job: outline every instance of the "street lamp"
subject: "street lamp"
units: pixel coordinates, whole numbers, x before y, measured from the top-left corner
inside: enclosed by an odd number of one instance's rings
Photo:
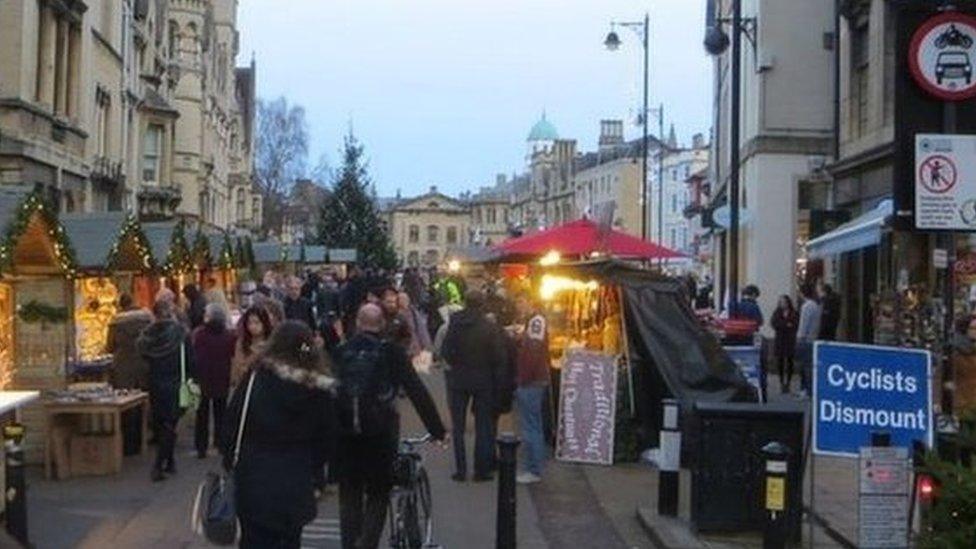
[[[643,22],[611,22],[611,29],[604,42],[605,47],[611,51],[616,51],[621,45],[620,36],[614,31],[617,26],[627,28],[635,32],[642,41],[644,55],[643,60],[643,106],[641,114],[641,121],[643,129],[642,149],[642,169],[641,192],[642,199],[641,222],[641,236],[646,240],[648,236],[647,231],[648,204],[647,181],[648,131],[648,90],[649,48],[648,44],[649,34],[649,15],[645,14]]]

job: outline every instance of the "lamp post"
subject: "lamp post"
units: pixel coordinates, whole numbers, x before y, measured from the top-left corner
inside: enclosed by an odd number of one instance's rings
[[[707,27],[704,42],[705,50],[712,55],[720,55],[725,52],[730,43],[730,36],[726,34],[721,25],[727,23],[731,25],[730,94],[730,164],[728,193],[730,213],[728,254],[729,259],[728,304],[733,305],[738,298],[739,228],[740,202],[739,198],[740,176],[740,123],[741,51],[743,34],[754,42],[755,36],[749,33],[751,27],[754,33],[755,18],[742,19],[741,0],[731,0],[731,18],[718,17],[715,11],[715,0],[709,0],[707,6],[706,23]]]
[[[649,62],[649,15],[645,14],[643,22],[611,22],[611,29],[603,43],[609,51],[616,51],[621,46],[621,39],[614,29],[618,26],[631,29],[640,37],[643,47],[643,101],[641,115],[641,122],[643,130],[642,147],[641,214],[641,237],[646,240],[648,236],[647,220],[648,216],[648,199],[647,184],[648,168],[647,164],[648,148],[648,84]]]

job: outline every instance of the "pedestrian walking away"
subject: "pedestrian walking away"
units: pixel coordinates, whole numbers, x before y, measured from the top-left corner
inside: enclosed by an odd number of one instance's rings
[[[807,396],[811,389],[811,375],[813,356],[813,343],[817,339],[820,328],[822,309],[817,299],[815,289],[810,285],[806,285],[801,289],[804,300],[800,310],[796,341],[796,362],[800,366],[802,393]]]
[[[379,306],[367,303],[360,308],[356,321],[356,335],[336,349],[335,360],[339,387],[337,401],[339,440],[336,457],[337,475],[339,481],[342,548],[372,549],[378,546],[385,523],[390,491],[393,485],[393,465],[398,446],[400,418],[396,406],[396,395],[404,390],[434,440],[445,440],[446,432],[430,394],[408,360],[405,350],[398,345],[383,339],[384,315]]]
[[[219,303],[210,303],[206,306],[203,324],[194,331],[192,337],[194,356],[196,360],[196,376],[200,383],[202,397],[197,408],[195,426],[195,445],[198,457],[202,459],[206,457],[210,444],[210,419],[212,414],[215,446],[219,444],[230,383],[231,365],[234,355],[236,340],[234,333],[228,329],[225,309]]]
[[[490,470],[493,456],[494,408],[494,390],[504,372],[505,349],[497,343],[497,328],[486,319],[484,309],[485,299],[483,293],[477,290],[467,292],[465,308],[451,316],[450,324],[443,344],[442,355],[451,368],[447,374],[447,380],[455,456],[455,481],[467,480],[467,463],[464,439],[467,413],[470,405],[474,415],[475,427],[474,481],[486,481],[492,478]]]
[[[240,543],[241,549],[263,549],[268,548],[299,549],[302,528],[316,517],[317,509],[313,488],[313,469],[322,467],[332,456],[335,440],[335,417],[332,390],[335,380],[329,375],[326,361],[314,344],[314,334],[303,322],[286,321],[273,332],[266,349],[261,352],[249,376],[254,376],[238,461],[234,470],[237,510],[242,532]],[[221,445],[225,469],[230,470],[236,436],[240,424],[246,391],[235,391],[229,407]]]
[[[190,377],[194,376],[194,362],[188,332],[185,326],[175,318],[175,306],[169,299],[155,302],[153,310],[155,321],[144,330],[137,343],[139,352],[149,365],[149,389],[152,415],[157,442],[157,454],[152,467],[151,478],[154,482],[164,480],[166,474],[175,474],[176,470],[174,451],[176,440],[176,427],[180,416],[179,403],[179,388],[181,376],[181,367],[184,363]]]
[[[113,366],[111,376],[112,386],[118,389],[135,389],[149,391],[149,366],[139,352],[137,346],[137,339],[144,329],[152,323],[153,317],[149,311],[136,307],[131,296],[124,293],[119,296],[119,312],[109,324],[106,343],[106,352],[111,353]],[[136,454],[140,446],[142,423],[139,409],[133,409],[122,414],[122,427],[124,435],[124,449],[126,455]]]
[[[790,297],[786,295],[782,295],[779,300],[778,305],[771,318],[771,325],[775,333],[774,348],[774,355],[781,387],[781,393],[786,394],[790,391],[791,380],[794,373],[794,356],[796,352],[796,341],[798,321],[798,314]]]

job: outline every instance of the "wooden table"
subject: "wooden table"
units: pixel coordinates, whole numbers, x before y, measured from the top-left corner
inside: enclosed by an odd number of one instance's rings
[[[115,474],[121,471],[124,451],[122,423],[121,417],[124,412],[138,407],[142,407],[142,438],[141,451],[144,455],[148,449],[149,415],[150,410],[148,393],[138,392],[117,397],[113,400],[61,402],[52,400],[44,403],[46,419],[45,454],[45,474],[47,478],[51,479],[51,471],[52,455],[54,448],[54,431],[55,417],[63,415],[106,415],[111,418],[112,438],[112,469]],[[58,470],[58,476],[62,476],[63,472]]]

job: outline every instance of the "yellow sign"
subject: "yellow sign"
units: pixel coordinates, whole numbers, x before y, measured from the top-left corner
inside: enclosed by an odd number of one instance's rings
[[[785,508],[785,478],[781,477],[767,477],[766,482],[766,494],[765,499],[766,505],[766,509],[770,511],[783,511]]]

